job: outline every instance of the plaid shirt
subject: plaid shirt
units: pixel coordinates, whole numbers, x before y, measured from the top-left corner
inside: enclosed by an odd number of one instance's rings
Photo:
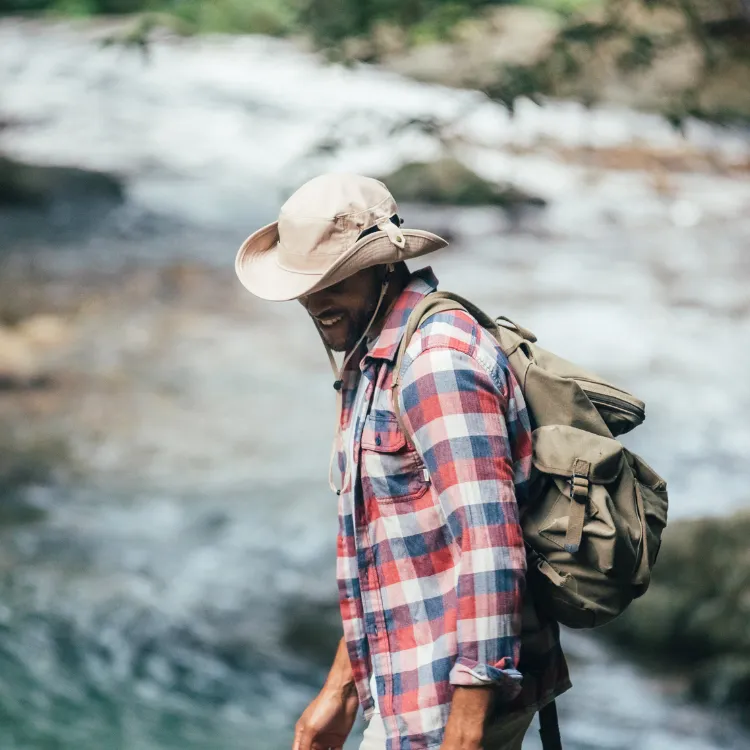
[[[523,396],[506,358],[492,337],[465,311],[439,312],[423,323],[410,342],[404,360],[399,404],[407,436],[394,415],[391,385],[395,360],[409,314],[423,297],[438,287],[433,273],[428,269],[417,273],[396,302],[377,338],[351,359],[344,374],[341,430],[352,430],[354,464],[340,496],[337,575],[344,632],[359,697],[369,720],[375,705],[368,681],[374,672],[379,706],[388,736],[387,750],[435,750],[441,746],[454,686],[493,685],[496,689],[496,718],[513,711],[536,710],[570,686],[556,623],[540,620],[524,591],[526,560],[517,506],[523,499],[531,464],[531,430]],[[360,409],[352,413],[360,377],[366,378]],[[338,454],[343,478],[347,451]]]

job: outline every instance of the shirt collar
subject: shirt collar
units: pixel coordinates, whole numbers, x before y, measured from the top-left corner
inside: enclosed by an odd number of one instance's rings
[[[417,305],[426,295],[436,291],[438,285],[438,281],[431,268],[427,267],[412,274],[408,283],[390,312],[378,336],[372,341],[362,362],[363,367],[367,359],[381,359],[393,362],[404,334],[407,322],[411,313]]]

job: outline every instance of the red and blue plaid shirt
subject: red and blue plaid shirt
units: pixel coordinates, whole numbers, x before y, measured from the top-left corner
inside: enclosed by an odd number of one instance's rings
[[[497,716],[539,708],[570,686],[556,623],[541,619],[524,593],[526,561],[519,516],[531,464],[531,430],[524,400],[506,357],[493,338],[463,310],[438,313],[425,320],[409,343],[404,360],[399,404],[406,436],[394,415],[391,386],[395,360],[409,315],[423,297],[437,288],[437,281],[429,268],[414,275],[388,316],[377,338],[353,357],[344,374],[341,431],[350,431],[354,464],[340,496],[337,574],[345,638],[361,704],[368,719],[376,706],[368,682],[374,672],[378,704],[388,735],[387,750],[435,750],[441,746],[454,686],[495,685]],[[366,378],[358,413],[353,413],[360,377]],[[341,451],[338,462],[343,476],[348,451]]]

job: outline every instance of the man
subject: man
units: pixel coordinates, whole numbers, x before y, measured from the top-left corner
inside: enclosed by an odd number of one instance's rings
[[[339,415],[335,449],[340,477],[337,573],[344,634],[324,688],[298,721],[293,750],[342,750],[361,704],[369,721],[361,750],[501,750],[518,748],[535,712],[570,686],[556,623],[541,620],[524,591],[526,560],[519,516],[531,463],[530,425],[522,394],[505,357],[492,337],[465,311],[448,311],[427,317],[407,345],[398,389],[393,390],[395,360],[410,311],[438,285],[430,269],[410,275],[404,262],[446,246],[446,241],[426,231],[402,229],[393,197],[379,181],[353,175],[323,175],[302,186],[281,209],[279,220],[255,233],[241,246],[236,263],[237,275],[248,290],[266,300],[299,300],[315,322],[334,369]],[[341,369],[336,366],[333,351],[346,353]]]

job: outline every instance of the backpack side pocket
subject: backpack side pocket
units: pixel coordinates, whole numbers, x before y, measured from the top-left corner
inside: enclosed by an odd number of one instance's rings
[[[643,536],[644,548],[634,581],[636,597],[642,596],[648,588],[651,576],[651,570],[656,563],[662,540],[662,535],[668,519],[668,494],[666,481],[660,476],[639,456],[626,450],[626,458],[636,481],[636,489],[644,523],[644,532]]]

